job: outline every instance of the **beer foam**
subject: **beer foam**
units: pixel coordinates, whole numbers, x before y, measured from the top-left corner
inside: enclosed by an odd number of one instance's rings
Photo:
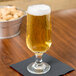
[[[27,12],[29,14],[37,16],[40,16],[48,14],[51,12],[51,8],[47,5],[43,4],[38,4],[40,5],[33,5],[28,7]]]

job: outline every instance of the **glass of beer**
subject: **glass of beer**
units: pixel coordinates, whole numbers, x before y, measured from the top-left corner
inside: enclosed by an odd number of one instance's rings
[[[31,73],[36,74],[44,74],[48,72],[50,70],[51,66],[48,64],[44,62],[43,63],[42,56],[50,47],[52,43],[51,38],[52,26],[51,28],[52,25],[51,24],[50,18],[51,19],[50,13],[51,15],[51,10],[50,6],[44,4],[40,4],[38,5],[33,5],[28,7],[27,12],[27,22],[26,37],[26,43],[28,47],[31,51],[35,53],[36,59],[36,60],[37,61],[33,62],[27,66],[27,70]]]

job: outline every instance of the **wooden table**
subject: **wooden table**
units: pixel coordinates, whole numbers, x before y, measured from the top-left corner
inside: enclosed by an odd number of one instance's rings
[[[69,9],[71,10],[67,10],[57,11],[52,13],[52,26],[53,24],[52,30],[53,28],[52,33],[52,39],[53,43],[48,52],[47,53],[54,57],[55,57],[61,61],[71,66],[76,69],[76,9]],[[0,40],[0,76],[21,76],[21,75],[9,67],[9,65],[19,62],[33,56],[34,54],[27,48],[26,43],[26,32],[25,34],[26,29],[25,31],[26,25],[26,16],[23,20],[23,22],[21,26],[21,34],[19,36],[9,39]],[[76,71],[74,71],[70,73],[65,75],[66,76],[76,76]]]

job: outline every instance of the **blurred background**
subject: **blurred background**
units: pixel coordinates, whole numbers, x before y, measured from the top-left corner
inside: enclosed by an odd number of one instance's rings
[[[66,9],[76,8],[76,0],[0,0],[0,6],[3,5],[14,5],[25,10],[26,10],[29,5],[36,4],[41,4],[39,3],[43,4],[47,4],[51,6],[53,11],[59,10]]]

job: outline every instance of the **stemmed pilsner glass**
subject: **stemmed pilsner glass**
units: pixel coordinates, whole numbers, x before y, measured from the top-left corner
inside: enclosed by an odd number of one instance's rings
[[[51,15],[51,10],[50,6],[43,4],[39,4],[37,5],[33,5],[28,7],[27,10],[27,22],[26,37],[26,43],[28,47],[31,51],[35,53],[36,57],[36,61],[34,62],[33,62],[27,66],[27,70],[31,73],[36,74],[44,74],[48,72],[50,70],[51,66],[48,64],[44,62],[43,63],[42,56],[50,47],[52,43],[51,38],[51,31],[52,33],[51,28],[51,21],[50,20],[51,18],[50,13]]]

